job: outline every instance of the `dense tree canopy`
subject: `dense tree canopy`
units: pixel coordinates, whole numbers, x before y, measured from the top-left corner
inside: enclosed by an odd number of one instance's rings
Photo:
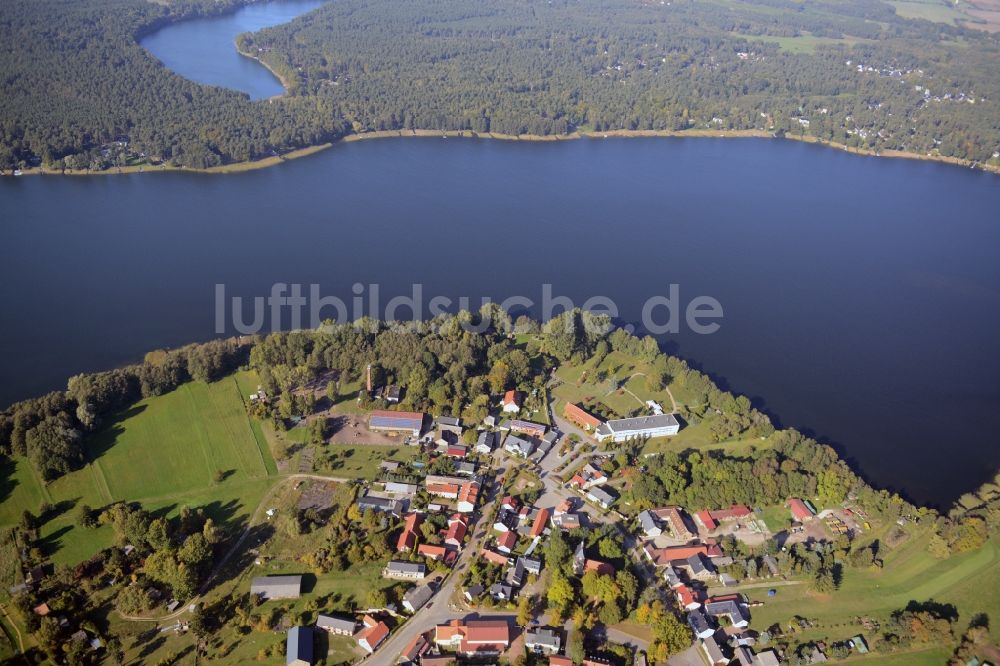
[[[401,4],[384,0],[337,0],[289,23],[237,38],[240,50],[260,58],[289,83],[288,95],[254,102],[237,92],[195,84],[171,73],[136,43],[136,37],[168,21],[229,10],[241,0],[157,2],[142,0],[10,0],[0,6],[0,168],[39,161],[52,166],[107,168],[146,157],[196,168],[249,159],[330,140],[346,133],[393,129],[425,129],[548,135],[584,130],[759,130],[799,134],[874,150],[895,149],[985,161],[1000,147],[1000,47],[995,36],[955,26],[900,18],[888,2],[851,0],[675,0],[669,3],[540,1],[420,0]]]

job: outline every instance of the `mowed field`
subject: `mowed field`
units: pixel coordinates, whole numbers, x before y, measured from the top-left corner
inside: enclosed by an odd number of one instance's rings
[[[942,561],[932,558],[925,550],[931,527],[915,528],[907,541],[885,555],[883,567],[881,571],[846,569],[840,589],[834,595],[818,595],[809,591],[807,584],[778,587],[776,597],[766,597],[767,587],[746,591],[751,598],[766,604],[752,609],[752,626],[760,631],[776,623],[784,625],[796,615],[814,621],[815,626],[798,634],[798,638],[840,640],[865,631],[853,621],[866,615],[883,623],[894,610],[902,609],[911,601],[925,602],[929,600],[954,606],[958,613],[957,631],[961,633],[976,614],[985,613],[992,619],[1000,616],[1000,553],[1000,548],[994,539],[977,551],[961,554]],[[991,630],[994,640],[1000,639],[1000,626],[991,620]]]
[[[86,504],[98,509],[118,501],[138,501],[148,508],[170,514],[184,507],[203,507],[217,520],[228,521],[252,511],[268,483],[268,476],[275,472],[275,465],[258,426],[247,417],[241,393],[257,383],[251,373],[240,373],[211,384],[192,381],[165,395],[143,400],[110,420],[86,441],[87,464],[83,468],[44,485],[26,460],[18,458],[0,470],[0,527],[16,524],[25,509],[36,513],[44,500],[61,511],[41,528],[46,548],[57,563],[79,562],[110,542],[110,529],[85,530],[74,525],[75,505]],[[221,484],[213,481],[216,470],[226,475]]]

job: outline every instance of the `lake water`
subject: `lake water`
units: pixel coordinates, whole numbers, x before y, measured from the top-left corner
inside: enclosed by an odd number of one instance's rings
[[[281,0],[283,1],[245,6],[230,15],[186,21],[170,25],[143,38],[140,43],[169,68],[190,79],[203,84],[228,87],[247,93],[251,99],[260,99],[282,94],[283,88],[279,80],[265,67],[255,60],[241,55],[237,52],[234,41],[237,35],[284,23],[321,5],[321,0]]]
[[[228,296],[265,297],[276,282],[320,285],[321,293],[352,303],[353,285],[378,285],[382,304],[421,283],[425,302],[433,296],[503,299],[518,294],[540,304],[545,283],[578,305],[598,294],[615,300],[622,322],[638,322],[645,302],[679,284],[681,307],[700,295],[715,297],[725,309],[720,331],[712,335],[662,335],[665,348],[692,361],[732,390],[747,394],[779,420],[837,444],[874,483],[904,491],[915,500],[944,504],[991,476],[1000,463],[1000,188],[997,176],[933,163],[867,158],[789,141],[692,139],[585,140],[543,144],[432,138],[349,143],[275,168],[233,175],[153,174],[80,178],[32,177],[0,180],[0,405],[64,386],[67,376],[136,361],[148,350],[216,336],[215,285],[224,284]],[[172,25],[142,40],[165,64],[193,80],[240,89],[257,99],[281,93],[281,86],[263,66],[235,53],[236,34],[287,21],[321,3],[283,2],[249,6],[232,15]]]
[[[138,360],[146,350],[210,338],[215,334],[215,284],[225,284],[228,296],[267,296],[274,282],[313,284],[351,304],[353,284],[380,284],[382,303],[422,282],[425,299],[435,295],[502,298],[519,294],[540,302],[543,283],[579,304],[595,294],[614,298],[623,321],[638,321],[644,301],[678,283],[683,304],[702,294],[717,298],[725,310],[719,333],[664,335],[665,345],[754,399],[786,425],[799,426],[841,446],[874,483],[904,490],[914,499],[944,504],[984,480],[1000,465],[1000,223],[1000,178],[977,171],[926,162],[868,158],[787,140],[618,139],[536,143],[431,138],[353,142],[270,169],[227,175],[169,173],[98,177],[31,177],[0,179],[0,319],[0,404],[62,386],[69,375]]]

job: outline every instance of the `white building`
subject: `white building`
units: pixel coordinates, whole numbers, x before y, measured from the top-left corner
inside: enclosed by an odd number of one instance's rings
[[[622,442],[638,438],[652,438],[676,435],[679,431],[679,424],[673,414],[653,415],[607,421],[598,428],[595,433],[596,438],[602,442],[610,440],[617,442]]]

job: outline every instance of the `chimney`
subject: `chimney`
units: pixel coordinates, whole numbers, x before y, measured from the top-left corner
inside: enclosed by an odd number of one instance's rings
[[[372,379],[371,364],[367,364],[367,390],[370,394],[373,390],[372,383]]]

